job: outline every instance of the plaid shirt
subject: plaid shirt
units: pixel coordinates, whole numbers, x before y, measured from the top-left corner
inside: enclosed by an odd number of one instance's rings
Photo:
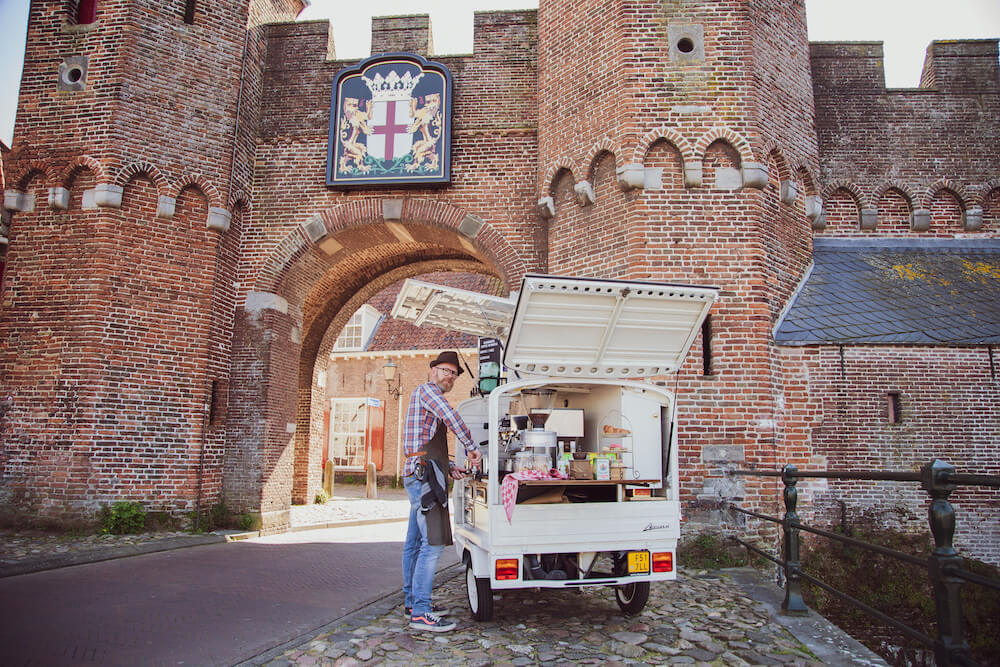
[[[472,436],[463,419],[448,403],[439,387],[434,382],[426,382],[415,389],[411,396],[403,431],[403,446],[406,459],[403,476],[411,476],[420,457],[411,456],[419,451],[426,451],[426,446],[435,433],[439,423],[443,422],[456,436],[465,448],[466,453],[480,449],[478,445],[472,442]]]

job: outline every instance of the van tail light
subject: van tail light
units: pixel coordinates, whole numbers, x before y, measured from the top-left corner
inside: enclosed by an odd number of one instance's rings
[[[661,552],[651,554],[653,572],[673,572],[673,552]]]
[[[496,580],[514,580],[518,579],[519,569],[519,559],[513,558],[511,559],[498,559],[495,563],[495,576]]]

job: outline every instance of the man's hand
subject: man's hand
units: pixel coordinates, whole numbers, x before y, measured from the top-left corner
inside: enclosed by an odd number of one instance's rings
[[[468,465],[474,467],[478,467],[482,459],[482,455],[481,451],[477,449],[472,451],[468,453],[467,457],[468,461]]]
[[[459,468],[453,467],[450,471],[450,476],[455,480],[459,480],[463,479],[467,476],[467,472],[464,470]]]

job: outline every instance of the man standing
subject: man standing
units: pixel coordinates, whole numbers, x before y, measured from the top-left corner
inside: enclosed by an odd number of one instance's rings
[[[410,629],[443,632],[455,629],[456,623],[442,619],[448,611],[431,607],[431,593],[436,565],[444,546],[451,543],[450,521],[446,507],[436,512],[423,512],[421,507],[422,481],[415,476],[417,465],[423,458],[425,474],[430,474],[435,464],[441,470],[447,470],[453,479],[462,479],[465,475],[448,458],[446,428],[451,430],[464,448],[470,465],[477,465],[482,457],[477,444],[472,441],[470,431],[460,416],[443,397],[451,389],[462,371],[456,351],[443,351],[431,362],[430,381],[418,386],[412,393],[403,432],[403,444],[406,461],[403,473],[404,484],[410,503],[409,521],[402,559],[404,601],[405,611],[410,618]]]

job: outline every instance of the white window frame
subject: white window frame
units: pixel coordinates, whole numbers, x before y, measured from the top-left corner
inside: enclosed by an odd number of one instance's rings
[[[333,351],[337,352],[352,351],[362,351],[366,346],[381,316],[381,312],[366,303],[354,313],[341,332],[334,344]]]
[[[368,457],[366,436],[368,412],[368,397],[352,397],[350,398],[332,398],[331,403],[328,457],[333,462],[335,470],[354,471],[364,471]]]

